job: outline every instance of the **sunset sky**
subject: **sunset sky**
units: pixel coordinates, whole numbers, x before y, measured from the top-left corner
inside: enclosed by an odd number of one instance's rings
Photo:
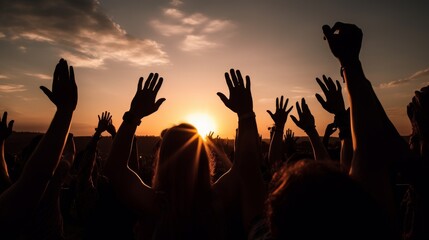
[[[260,134],[267,139],[272,121],[266,110],[275,111],[275,97],[283,95],[293,104],[304,96],[314,116],[319,134],[323,135],[326,125],[333,121],[333,116],[325,112],[313,94],[322,92],[314,79],[324,74],[338,80],[340,65],[330,52],[327,42],[323,40],[322,25],[339,21],[357,24],[365,32],[360,56],[364,69],[389,117],[402,135],[410,135],[411,129],[406,113],[406,107],[417,89],[429,84],[429,1],[407,1],[403,0],[379,1],[351,1],[329,0],[325,1],[251,0],[125,0],[0,0],[0,112],[8,111],[10,119],[15,119],[14,131],[46,131],[55,110],[54,106],[38,87],[42,85],[51,88],[51,79],[55,65],[61,57],[74,66],[79,93],[79,99],[71,130],[76,135],[92,135],[98,122],[97,115],[104,111],[111,111],[114,125],[119,126],[123,113],[128,110],[140,76],[146,77],[150,72],[158,72],[165,80],[158,96],[167,98],[158,112],[144,119],[137,131],[137,135],[158,135],[164,128],[196,118],[191,116],[205,115],[206,121],[213,121],[215,135],[233,138],[237,124],[237,116],[224,106],[215,93],[219,91],[229,95],[223,74],[232,67],[251,77],[254,106]],[[285,126],[300,135],[305,135],[289,118]],[[346,99],[348,90],[342,89]],[[295,109],[290,113],[297,116]]]

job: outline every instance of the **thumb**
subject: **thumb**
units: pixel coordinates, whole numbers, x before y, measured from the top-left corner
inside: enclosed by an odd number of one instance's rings
[[[226,106],[229,108],[229,101],[227,97],[222,93],[218,92],[217,94],[224,104]]]
[[[162,98],[158,100],[157,100],[155,104],[155,107],[157,111],[161,105],[166,99],[167,98]]]
[[[322,95],[316,94],[315,96],[316,98],[325,110],[327,109],[326,102],[321,96]]]
[[[51,101],[52,102],[55,104],[53,93],[47,88],[43,86],[40,86],[40,88],[44,93]]]
[[[299,127],[299,122],[296,118],[295,116],[291,115],[290,117],[295,124]]]
[[[12,130],[14,122],[14,120],[11,120],[8,125],[8,129],[11,130]]]
[[[271,117],[272,118],[274,119],[274,114],[269,110],[267,110],[267,112]]]

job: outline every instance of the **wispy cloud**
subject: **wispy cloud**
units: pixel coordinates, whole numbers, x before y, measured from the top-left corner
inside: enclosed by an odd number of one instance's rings
[[[406,78],[401,79],[392,81],[387,83],[383,83],[378,86],[381,88],[388,88],[395,87],[401,85],[406,84],[417,79],[427,76],[429,76],[429,68],[426,69],[418,71],[410,76]]]
[[[232,29],[234,25],[230,20],[218,19],[213,19],[202,13],[197,12],[195,13],[187,13],[177,8],[180,5],[184,3],[180,1],[173,1],[169,3],[174,6],[162,10],[163,14],[160,18],[152,20],[149,24],[162,35],[168,37],[173,36],[183,38],[179,44],[179,48],[184,51],[195,51],[213,48],[222,45],[216,38],[219,37],[215,34],[221,34]]]
[[[52,77],[48,75],[39,73],[26,73],[25,75],[32,77],[33,77],[43,80],[48,80],[52,79]]]
[[[156,29],[163,35],[169,37],[169,36],[178,35],[188,34],[192,32],[193,31],[192,27],[182,25],[178,24],[170,24],[164,23],[158,20],[152,20],[151,23],[152,27]]]
[[[7,93],[20,92],[28,90],[23,86],[25,85],[13,84],[0,84],[0,92],[5,93]]]
[[[275,98],[261,98],[257,100],[258,102],[263,103],[271,103],[275,102]]]
[[[26,53],[27,52],[27,48],[24,46],[19,46],[18,48],[21,52]]]
[[[181,49],[185,51],[194,51],[202,49],[212,48],[217,46],[217,44],[208,40],[206,36],[202,35],[201,36],[193,35],[187,35],[184,41],[182,42]]]
[[[172,5],[177,7],[178,6],[182,5],[184,3],[180,0],[173,0],[169,3]]]
[[[25,0],[5,1],[0,10],[0,38],[5,38],[11,41],[34,41],[47,43],[58,48],[63,56],[68,58],[73,65],[87,67],[100,67],[108,59],[127,62],[137,65],[143,65],[164,64],[169,62],[167,54],[162,50],[162,46],[153,40],[136,38],[130,35],[102,11],[97,0],[86,0],[74,1],[60,0],[56,1],[40,0],[29,1]]]
[[[8,76],[4,75],[0,75],[0,79],[8,79]]]
[[[290,90],[289,91],[293,93],[302,94],[308,94],[312,92],[308,89],[305,89],[301,87],[296,87],[296,86],[294,87]]]

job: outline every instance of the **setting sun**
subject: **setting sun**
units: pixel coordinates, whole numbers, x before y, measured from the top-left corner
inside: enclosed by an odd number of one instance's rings
[[[191,124],[196,127],[199,134],[203,137],[204,137],[209,134],[210,131],[216,131],[216,127],[215,123],[211,117],[209,115],[201,113],[194,113],[187,116],[187,121]]]

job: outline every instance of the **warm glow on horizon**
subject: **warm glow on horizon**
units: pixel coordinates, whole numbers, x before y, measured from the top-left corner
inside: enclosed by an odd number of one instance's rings
[[[191,124],[196,128],[198,132],[204,139],[211,131],[214,132],[216,131],[216,125],[213,119],[209,115],[202,113],[192,113],[194,114],[189,114],[186,119]]]

